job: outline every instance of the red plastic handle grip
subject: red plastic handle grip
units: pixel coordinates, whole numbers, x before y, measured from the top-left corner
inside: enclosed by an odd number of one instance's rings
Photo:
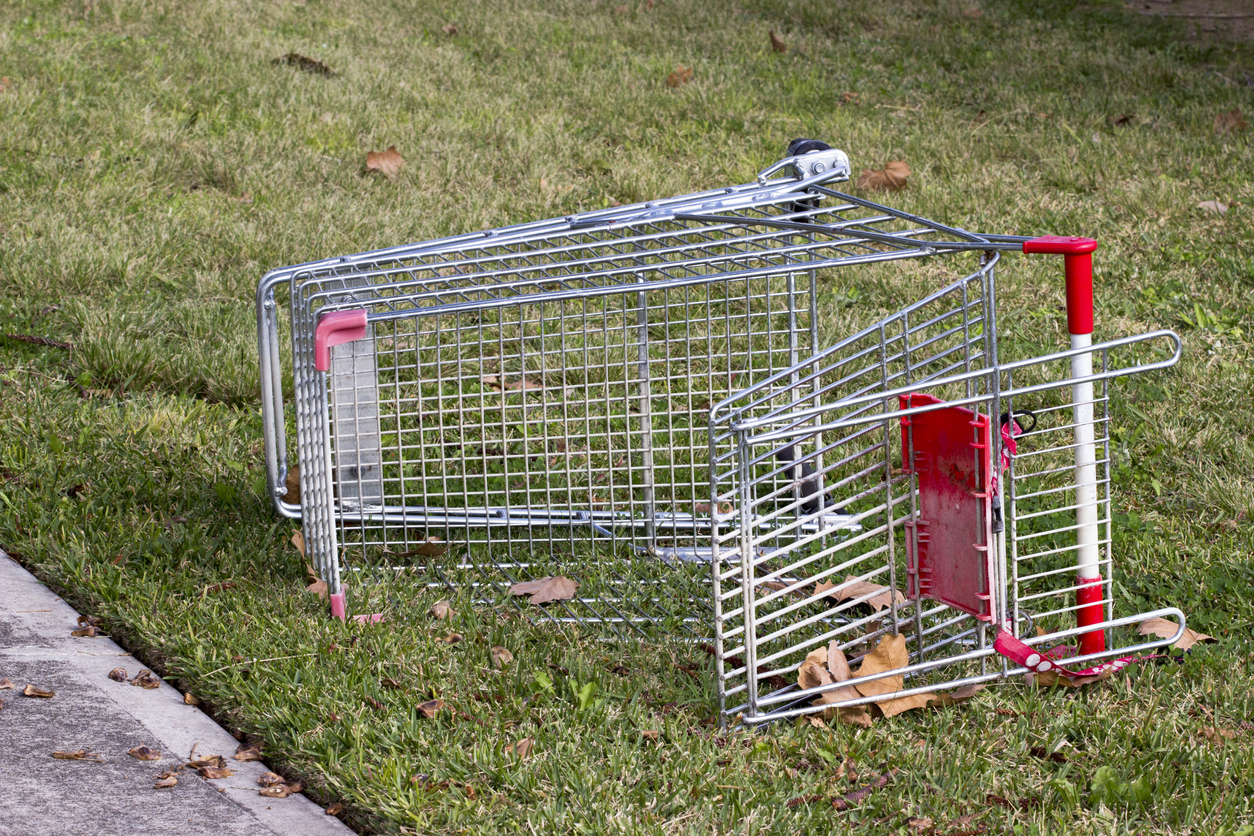
[[[315,368],[319,371],[330,371],[330,347],[363,338],[366,334],[367,322],[367,313],[363,308],[358,310],[338,311],[327,314],[320,319],[315,330]]]
[[[1042,236],[1023,243],[1023,252],[1029,254],[1060,254],[1064,256],[1068,329],[1071,334],[1091,334],[1093,330],[1093,304],[1092,253],[1097,247],[1097,242],[1093,239],[1081,237],[1053,236]]]

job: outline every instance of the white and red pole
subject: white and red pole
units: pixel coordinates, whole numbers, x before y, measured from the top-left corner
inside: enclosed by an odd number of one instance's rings
[[[1104,622],[1103,581],[1100,572],[1100,561],[1093,383],[1086,379],[1093,374],[1092,354],[1080,353],[1071,358],[1073,409],[1077,536],[1077,623],[1080,628]],[[1067,320],[1072,350],[1087,348],[1092,344],[1093,308],[1092,253],[1097,247],[1096,240],[1080,237],[1046,236],[1023,242],[1024,253],[1060,254],[1064,256]],[[1104,652],[1105,636],[1100,629],[1080,634],[1080,652],[1085,655]]]

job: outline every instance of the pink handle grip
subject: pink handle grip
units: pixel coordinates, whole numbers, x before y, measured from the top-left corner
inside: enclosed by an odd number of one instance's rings
[[[1093,239],[1081,237],[1051,236],[1042,236],[1023,243],[1023,252],[1029,254],[1059,254],[1064,255],[1068,328],[1070,334],[1091,334],[1093,330],[1093,306],[1092,253],[1097,247],[1097,242]]]
[[[364,309],[354,310],[333,312],[321,317],[315,330],[315,368],[319,371],[330,371],[330,347],[363,338],[366,333],[367,321],[367,313]]]

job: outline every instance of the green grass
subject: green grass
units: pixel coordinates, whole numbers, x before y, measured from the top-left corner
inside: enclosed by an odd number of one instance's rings
[[[1000,833],[1248,834],[1254,822],[1254,704],[1247,693],[1253,649],[1251,324],[1254,320],[1254,159],[1249,132],[1217,134],[1212,121],[1222,111],[1254,112],[1254,50],[1205,45],[1108,5],[985,4],[982,18],[963,14],[976,3],[635,2],[457,3],[430,5],[324,0],[268,3],[11,2],[0,11],[0,228],[0,331],[72,342],[72,350],[0,338],[0,543],[167,676],[205,700],[226,725],[263,739],[275,766],[306,779],[318,801],[345,801],[351,823],[373,833],[513,833],[906,832],[908,816],[931,817],[940,833],[983,826]],[[1147,666],[1083,692],[1036,692],[1017,682],[994,686],[963,707],[910,712],[866,730],[780,725],[755,735],[714,729],[709,658],[699,647],[663,641],[618,645],[455,597],[452,623],[426,617],[434,593],[397,585],[390,603],[401,617],[372,628],[334,623],[304,589],[303,565],[265,499],[252,296],[262,272],[285,264],[746,181],[797,136],[818,136],[849,152],[856,171],[904,158],[915,173],[892,205],[976,231],[1091,235],[1100,239],[1098,331],[1111,336],[1170,326],[1185,338],[1185,358],[1174,372],[1129,380],[1116,403],[1116,584],[1123,613],[1176,604],[1219,643],[1194,648],[1181,665]],[[1027,357],[1063,340],[1057,263],[1012,257],[998,277],[1005,347]],[[850,271],[822,292],[821,343],[911,301],[881,273]],[[407,163],[395,182],[362,173],[366,152],[395,144]],[[825,802],[895,768],[891,781],[845,813]],[[269,63],[292,50],[328,63],[332,79]],[[510,760],[501,747],[527,736],[537,741],[528,760]],[[679,62],[694,68],[692,83],[673,90],[663,80]],[[1206,742],[1201,729],[1215,724],[1239,732],[1225,747]],[[434,696],[456,708],[428,721],[414,707]],[[489,662],[495,644],[516,657],[503,673]],[[1231,206],[1222,217],[1194,207],[1214,198]],[[835,776],[845,757],[857,767],[857,784]],[[770,50],[768,28],[789,43],[786,55]],[[1032,756],[1061,744],[1065,763]]]

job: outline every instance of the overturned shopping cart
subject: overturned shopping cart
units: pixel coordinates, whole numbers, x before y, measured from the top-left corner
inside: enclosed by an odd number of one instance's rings
[[[1092,343],[1091,239],[972,234],[834,190],[850,173],[844,152],[802,140],[749,184],[295,266],[268,273],[258,288],[258,318],[269,485],[280,513],[302,518],[307,552],[329,589],[333,614],[345,618],[352,595],[409,584],[459,587],[492,604],[505,602],[514,583],[563,575],[580,584],[574,596],[529,609],[529,615],[616,630],[714,639],[722,717],[754,722],[825,709],[813,701],[835,687],[793,685],[807,653],[835,642],[851,659],[866,654],[886,635],[905,637],[908,665],[840,683],[841,687],[901,676],[899,694],[1001,677],[1057,663],[1045,648],[1078,639],[1074,669],[1171,640],[1119,646],[1126,626],[1156,615],[1185,620],[1175,608],[1116,617],[1111,585],[1110,386],[1119,376],[1169,367],[1180,357],[1180,340],[1169,331]],[[1069,344],[1025,359],[999,357],[995,270],[1008,250],[1064,256]],[[289,467],[277,303],[286,296],[290,311],[299,501],[283,485]],[[854,286],[914,299],[857,328]],[[846,691],[849,706],[882,698]]]

